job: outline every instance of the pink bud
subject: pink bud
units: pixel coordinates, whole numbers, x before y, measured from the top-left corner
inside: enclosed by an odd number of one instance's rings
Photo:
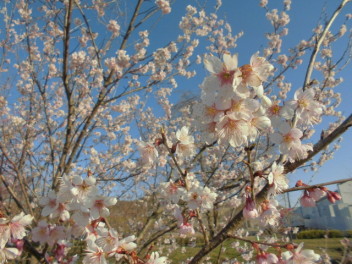
[[[305,184],[301,181],[303,180],[299,180],[295,183],[297,184],[294,186],[299,187],[300,187],[304,185]]]
[[[331,193],[334,197],[336,200],[341,200],[342,198],[340,194],[336,192],[331,192]]]
[[[252,198],[248,195],[246,198],[246,202],[245,207],[243,210],[243,214],[244,218],[248,219],[257,218],[259,214],[258,213],[255,203]]]
[[[24,246],[24,240],[20,239],[13,239],[12,237],[11,241],[14,245],[15,243],[15,245],[19,252],[19,254],[21,254],[23,250]]]
[[[186,223],[182,223],[179,227],[179,230],[180,234],[187,235],[187,234],[191,234],[191,235],[195,233],[193,226],[188,222],[184,222]]]
[[[62,261],[62,260],[65,256],[65,251],[66,245],[64,244],[56,244],[55,255],[56,260],[61,261]]]
[[[327,191],[327,196],[328,200],[332,203],[334,203],[337,201],[335,200],[340,200],[342,199],[341,195],[335,192],[331,191]]]
[[[303,196],[300,198],[300,202],[303,207],[315,207],[316,205],[315,200],[311,197],[310,197],[306,191],[305,191]]]

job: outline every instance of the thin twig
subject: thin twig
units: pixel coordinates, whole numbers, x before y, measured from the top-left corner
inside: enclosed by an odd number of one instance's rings
[[[228,235],[228,238],[232,238],[234,239],[243,241],[247,243],[255,244],[259,244],[272,247],[279,248],[288,248],[286,247],[293,244],[290,243],[284,244],[272,243],[257,241],[252,240],[248,239],[233,235]]]
[[[343,8],[350,0],[343,0],[339,6],[335,11],[330,19],[326,25],[319,39],[318,39],[310,58],[310,59],[303,86],[302,90],[306,90],[305,89],[310,82],[310,80],[314,66],[317,55],[322,44],[332,24]]]

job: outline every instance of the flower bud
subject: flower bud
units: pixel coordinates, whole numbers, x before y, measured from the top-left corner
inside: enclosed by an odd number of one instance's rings
[[[302,180],[298,180],[295,186],[298,187],[304,186],[304,182],[303,184]]]
[[[155,146],[159,146],[164,143],[164,139],[160,138],[156,138],[158,139],[155,139],[154,144]]]
[[[303,196],[300,198],[300,202],[303,207],[315,207],[316,205],[315,200],[311,197],[310,197],[306,191],[305,191]]]
[[[173,144],[171,149],[171,153],[175,153],[177,148],[178,143],[174,143],[176,144]]]

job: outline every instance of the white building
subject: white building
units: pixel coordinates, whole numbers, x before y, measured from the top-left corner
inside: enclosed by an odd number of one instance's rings
[[[338,192],[342,197],[342,199],[333,204],[328,201],[327,197],[323,198],[316,202],[316,207],[299,207],[294,209],[293,213],[292,222],[292,226],[304,226],[305,228],[324,229],[352,230],[352,180],[338,185]]]

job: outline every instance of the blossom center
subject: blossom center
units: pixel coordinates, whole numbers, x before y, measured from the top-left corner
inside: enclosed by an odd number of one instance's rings
[[[278,105],[274,105],[270,107],[269,110],[270,114],[274,115],[278,115],[280,111],[281,107]]]
[[[294,141],[294,137],[290,134],[287,134],[283,136],[283,140],[285,143],[289,143],[293,141]]]
[[[50,200],[49,203],[49,207],[53,208],[56,207],[56,200],[54,199],[52,200]]]
[[[231,111],[234,112],[238,112],[240,111],[242,107],[240,106],[242,106],[242,102],[240,101],[236,101],[238,102],[234,102],[231,107]]]
[[[247,80],[251,75],[253,71],[253,69],[251,65],[247,64],[246,64],[242,66],[241,65],[240,70],[242,74],[242,78],[245,80]]]
[[[198,198],[198,194],[196,193],[192,193],[192,199],[196,200]]]
[[[236,130],[238,126],[238,122],[235,120],[229,119],[226,125],[226,127],[230,130]]]
[[[100,209],[104,207],[104,203],[103,200],[96,200],[95,205],[95,207]]]
[[[212,116],[212,117],[216,115],[217,111],[217,109],[215,107],[211,106],[206,106],[205,110],[206,114],[206,115],[211,116]]]
[[[220,80],[221,84],[221,86],[229,84],[231,85],[233,82],[234,72],[236,71],[228,71],[227,69],[223,69],[223,71],[217,74],[217,76]]]
[[[298,106],[301,108],[307,108],[309,104],[307,100],[303,99],[299,99],[301,100],[298,100]]]

